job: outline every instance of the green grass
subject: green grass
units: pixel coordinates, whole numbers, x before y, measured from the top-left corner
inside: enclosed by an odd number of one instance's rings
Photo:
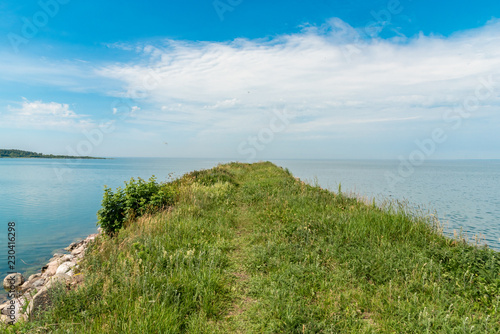
[[[500,257],[498,252],[470,245],[463,240],[444,238],[434,217],[417,215],[398,204],[382,208],[296,180],[290,173],[269,163],[247,164],[231,163],[206,171],[193,172],[172,183],[178,190],[174,205],[166,211],[142,217],[132,222],[113,237],[104,237],[95,242],[82,267],[86,284],[73,291],[54,291],[55,307],[28,323],[10,327],[7,332],[32,333],[359,333],[500,333]]]

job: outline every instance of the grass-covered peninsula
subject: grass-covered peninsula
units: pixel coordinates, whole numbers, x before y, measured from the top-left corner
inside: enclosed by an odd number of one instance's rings
[[[8,327],[7,332],[34,333],[500,333],[500,254],[485,247],[472,246],[461,239],[450,239],[444,236],[433,216],[416,215],[403,206],[394,204],[384,208],[307,184],[293,177],[289,172],[270,163],[243,164],[231,163],[208,170],[190,173],[168,184],[157,184],[155,180],[129,182],[125,188],[116,190],[107,189],[99,215],[100,223],[106,232],[91,245],[80,267],[83,283],[72,289],[60,287],[53,289],[53,307],[33,317],[32,321]]]
[[[45,154],[34,152],[15,149],[0,149],[0,158],[33,158],[56,159],[106,159],[104,158],[85,156],[75,156],[59,155]]]

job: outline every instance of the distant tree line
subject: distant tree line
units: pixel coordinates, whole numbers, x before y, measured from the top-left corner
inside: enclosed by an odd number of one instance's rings
[[[19,150],[15,149],[0,149],[0,158],[41,158],[64,159],[103,159],[101,158],[97,158],[86,156],[74,156],[58,155],[54,155],[50,154],[48,155],[40,153],[28,151]]]

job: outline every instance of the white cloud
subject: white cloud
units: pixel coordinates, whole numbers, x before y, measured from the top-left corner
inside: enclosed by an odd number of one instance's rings
[[[411,39],[384,40],[380,39],[361,40],[356,37],[356,29],[339,31],[334,25],[346,24],[335,18],[321,27],[307,27],[301,33],[281,36],[267,40],[254,40],[238,39],[227,43],[213,42],[182,42],[169,40],[135,47],[144,55],[144,63],[115,64],[101,68],[98,73],[105,77],[122,81],[129,97],[137,97],[153,106],[137,115],[136,121],[159,120],[195,124],[199,130],[204,129],[233,131],[252,129],[262,123],[266,110],[284,105],[295,117],[287,131],[333,132],[333,125],[361,124],[402,120],[410,122],[440,119],[445,110],[463,102],[465,97],[473,95],[481,77],[492,77],[500,93],[500,22],[492,22],[485,27],[445,37],[421,35]],[[498,117],[495,108],[499,103],[498,95],[482,102],[481,116]],[[345,48],[356,48],[358,52],[346,59]]]
[[[29,101],[24,98],[19,107],[13,107],[9,105],[7,108],[8,112],[0,115],[0,126],[5,127],[25,128],[46,129],[65,131],[72,131],[84,129],[94,125],[94,123],[85,116],[77,114],[72,110],[68,104],[53,102],[45,103],[41,101]]]
[[[239,100],[235,98],[231,99],[228,99],[223,101],[219,101],[213,105],[209,106],[204,106],[204,109],[212,109],[229,108],[233,107],[239,103]]]

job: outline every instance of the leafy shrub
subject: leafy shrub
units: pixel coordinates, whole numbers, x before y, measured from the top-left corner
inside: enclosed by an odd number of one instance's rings
[[[176,192],[173,184],[160,184],[156,182],[156,179],[153,175],[147,182],[139,177],[136,181],[133,177],[129,182],[125,182],[125,188],[118,187],[114,193],[112,189],[105,186],[102,207],[98,212],[98,223],[107,234],[111,234],[121,228],[126,221],[130,221],[146,213],[154,211],[173,204]]]

